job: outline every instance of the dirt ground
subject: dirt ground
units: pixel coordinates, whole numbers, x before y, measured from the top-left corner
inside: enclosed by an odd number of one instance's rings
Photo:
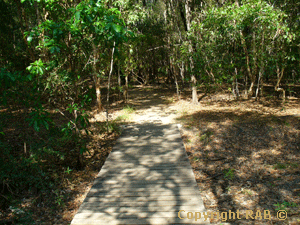
[[[299,171],[300,159],[299,155],[300,147],[300,110],[299,99],[290,99],[284,104],[263,100],[257,102],[252,100],[246,101],[212,101],[204,98],[198,106],[192,106],[189,102],[183,101],[177,102],[178,106],[182,103],[181,114],[177,119],[183,126],[182,133],[187,152],[206,208],[212,212],[241,211],[241,219],[226,220],[231,224],[300,224],[300,177]],[[257,214],[257,219],[245,218],[246,210],[251,210],[255,213],[268,209],[271,215],[270,220],[264,220],[264,214],[261,219]],[[287,213],[287,220],[278,219],[277,212],[284,209]],[[220,222],[215,219],[211,222]]]
[[[220,224],[220,222],[234,224],[300,224],[300,175],[299,171],[300,165],[300,100],[295,98],[290,98],[284,103],[278,99],[261,99],[257,101],[253,99],[236,101],[230,96],[224,93],[210,94],[202,98],[198,105],[191,104],[189,92],[182,96],[181,100],[177,100],[176,96],[166,90],[162,93],[158,90],[153,90],[147,89],[137,89],[131,93],[132,99],[129,103],[135,110],[131,117],[132,122],[154,121],[159,120],[163,123],[177,123],[181,125],[181,131],[184,142],[206,209],[210,212],[235,212],[240,211],[240,219],[217,219],[215,215],[210,222]],[[284,214],[277,215],[279,210],[287,211],[287,219],[283,218]],[[253,210],[252,218],[246,217],[246,213],[250,214]]]
[[[73,218],[89,190],[94,179],[100,170],[114,143],[120,132],[120,125],[130,123],[140,123],[152,121],[166,123],[175,123],[180,124],[180,130],[195,176],[203,201],[208,212],[235,212],[240,211],[240,219],[229,219],[225,221],[215,216],[211,220],[212,224],[300,224],[300,99],[294,98],[287,99],[284,103],[277,99],[242,100],[236,101],[226,93],[209,94],[202,97],[198,105],[193,105],[190,100],[190,92],[183,93],[179,101],[174,91],[158,87],[146,87],[136,86],[129,93],[129,102],[111,105],[109,111],[110,133],[105,135],[105,126],[106,114],[92,111],[91,128],[94,132],[88,144],[89,151],[85,155],[85,162],[86,166],[84,170],[73,170],[69,173],[61,172],[56,175],[62,177],[60,192],[51,195],[41,194],[24,199],[23,206],[30,208],[36,224],[69,224]],[[285,210],[288,218],[280,220],[277,215],[278,210]],[[63,204],[54,204],[51,196],[61,197]],[[253,218],[245,218],[246,210],[253,210]],[[264,219],[264,209],[268,214],[268,220]],[[262,212],[261,218],[258,212]],[[8,218],[6,221],[13,221]]]

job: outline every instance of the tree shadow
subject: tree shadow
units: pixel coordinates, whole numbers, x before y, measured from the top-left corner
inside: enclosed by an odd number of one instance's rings
[[[244,210],[270,210],[272,215],[276,218],[276,211],[280,208],[287,210],[292,216],[300,211],[295,206],[300,204],[299,190],[300,186],[300,173],[299,175],[300,161],[299,153],[300,147],[300,123],[298,115],[289,115],[279,116],[263,113],[242,111],[231,109],[221,109],[213,108],[210,110],[205,110],[182,116],[178,119],[186,125],[187,130],[192,127],[197,129],[193,132],[197,139],[187,150],[195,173],[199,175],[197,179],[198,185],[213,195],[210,199],[215,199],[216,207],[207,200],[205,205],[212,210],[229,211]],[[246,224],[249,220],[244,219],[242,220],[230,220],[238,224]],[[272,220],[280,224],[284,223],[277,220]],[[253,224],[260,222],[257,220],[253,220]],[[262,223],[269,223],[266,219]]]
[[[145,123],[138,125],[128,125],[124,130],[99,173],[87,197],[82,204],[78,212],[74,218],[73,224],[86,224],[100,222],[111,223],[109,222],[132,224],[138,223],[149,224],[157,223],[162,224],[184,224],[192,222],[186,218],[181,220],[178,216],[179,210],[185,210],[181,215],[186,217],[187,212],[203,212],[204,208],[196,184],[194,176],[187,158],[180,134],[176,125],[167,125],[159,124]],[[199,224],[206,224],[204,223],[199,220]]]

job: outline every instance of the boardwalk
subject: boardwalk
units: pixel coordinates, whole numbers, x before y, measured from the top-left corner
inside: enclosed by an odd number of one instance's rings
[[[97,177],[91,189],[74,218],[71,225],[97,224],[154,224],[158,225],[175,224],[209,224],[209,222],[204,222],[203,213],[205,210],[190,164],[187,157],[179,131],[176,125],[149,124],[127,126],[122,135],[117,142]],[[193,216],[202,219],[187,219],[187,213],[190,212],[189,217]],[[179,210],[185,210],[180,213],[181,220],[178,216]]]

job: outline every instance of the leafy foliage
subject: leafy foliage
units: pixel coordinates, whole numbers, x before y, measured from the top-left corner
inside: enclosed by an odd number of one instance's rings
[[[233,93],[237,99],[244,92],[250,97],[264,95],[263,89],[266,83],[276,91],[281,91],[283,99],[286,91],[291,95],[299,95],[294,87],[300,80],[300,46],[299,1],[281,0],[276,1],[254,0],[228,1],[224,2],[187,0],[181,1],[158,0],[154,1],[126,0],[109,1],[105,0],[62,1],[56,0],[24,0],[16,1],[0,0],[0,48],[0,147],[4,153],[1,157],[1,185],[5,187],[0,194],[4,196],[3,205],[9,206],[18,195],[31,185],[40,189],[55,189],[52,193],[57,205],[63,205],[64,200],[60,190],[53,188],[60,182],[51,178],[51,172],[45,169],[43,162],[50,159],[57,165],[63,164],[70,171],[74,169],[66,159],[66,155],[71,155],[78,164],[77,169],[84,168],[83,154],[87,151],[87,144],[91,130],[89,110],[98,102],[98,111],[103,106],[109,111],[110,102],[101,104],[108,91],[104,86],[111,74],[112,79],[113,101],[120,100],[123,94],[125,99],[132,84],[163,84],[170,88],[176,87],[178,96],[186,86],[198,90],[204,86],[207,93],[225,85],[225,91]],[[101,132],[119,132],[117,121],[109,121],[107,130],[103,128]],[[124,115],[118,118],[120,122],[136,109],[127,105],[124,109]],[[212,134],[206,132],[199,138],[205,143],[210,143]],[[230,180],[234,178],[234,171],[224,171],[225,178]],[[277,95],[271,92],[270,98]]]

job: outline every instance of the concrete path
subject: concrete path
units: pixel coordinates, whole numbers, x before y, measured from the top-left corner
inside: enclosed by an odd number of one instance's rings
[[[121,136],[106,161],[86,198],[79,209],[72,222],[71,225],[114,224],[149,224],[153,225],[180,224],[209,224],[209,219],[204,222],[205,209],[188,159],[185,150],[179,131],[176,125],[171,124],[151,123],[145,123],[125,127]]]

